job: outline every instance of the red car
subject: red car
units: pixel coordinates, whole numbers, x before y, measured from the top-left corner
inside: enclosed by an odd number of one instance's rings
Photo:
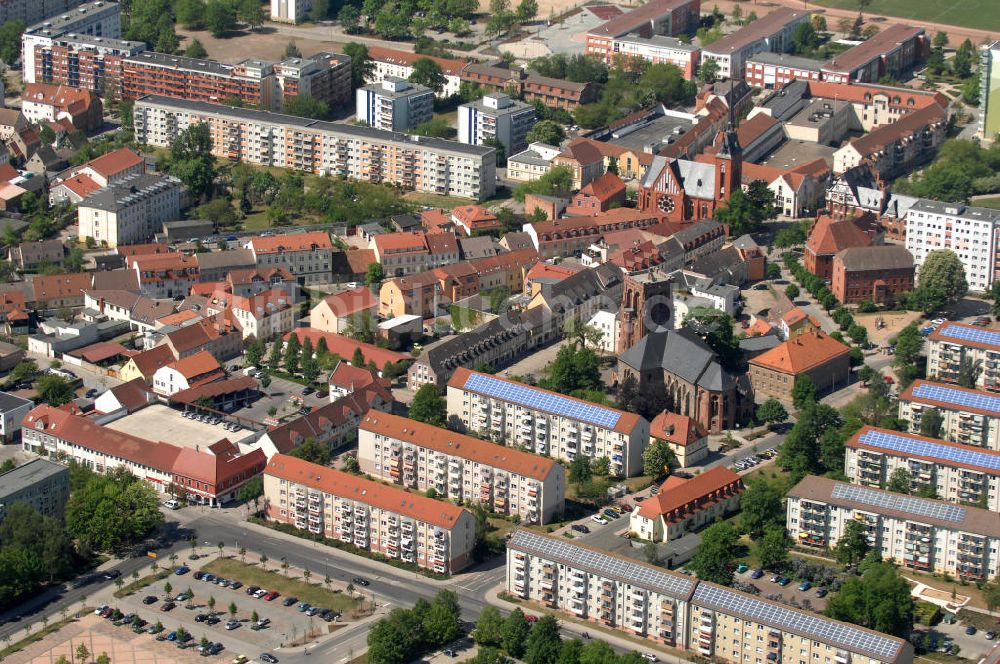
[[[273,592],[273,591],[264,595],[261,599],[265,600],[266,601],[272,601],[279,596],[279,592]]]
[[[538,617],[534,615],[528,614],[530,615],[525,615],[525,620],[530,623],[533,623],[537,621]]]

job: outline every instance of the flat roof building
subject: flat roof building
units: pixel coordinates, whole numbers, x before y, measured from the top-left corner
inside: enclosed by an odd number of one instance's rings
[[[435,490],[438,496],[461,503],[477,502],[498,513],[520,516],[522,523],[546,524],[564,513],[565,471],[562,465],[550,459],[392,414],[370,412],[361,423],[358,432],[358,459],[362,471],[384,481],[396,483],[418,491]]]
[[[791,49],[792,43],[792,34],[797,26],[811,20],[808,11],[779,7],[737,31],[725,36],[705,47],[702,52],[702,62],[713,60],[719,65],[719,76],[726,78],[740,78],[744,75],[746,59],[763,51],[783,53]]]
[[[62,519],[66,502],[69,496],[69,470],[67,466],[46,459],[36,458],[0,475],[0,520],[1,522],[14,504],[27,503],[42,516]]]
[[[791,489],[787,497],[786,530],[795,541],[803,545],[831,548],[844,536],[848,522],[859,521],[864,526],[868,543],[882,558],[915,570],[939,574],[949,574],[973,582],[992,579],[1000,575],[1000,557],[997,553],[1000,542],[1000,514],[985,509],[952,505],[941,501],[900,494],[878,489],[858,486],[824,477],[808,476]]]
[[[989,289],[997,277],[996,266],[999,250],[995,231],[1000,225],[1000,210],[970,206],[959,203],[948,203],[925,199],[921,199],[912,205],[906,215],[905,245],[913,256],[919,275],[919,268],[931,251],[946,249],[951,250],[961,260],[970,291],[981,293]]]
[[[899,417],[901,421],[908,422],[910,433],[917,433],[921,431],[923,417],[932,409],[941,416],[941,430],[938,437],[953,442],[1000,451],[1000,397],[977,390],[924,380],[916,380],[899,395]]]
[[[1000,391],[1000,330],[988,329],[947,320],[928,336],[927,369],[928,379],[948,383],[957,383],[962,363],[979,363],[981,368],[974,387],[992,392]]]
[[[503,145],[507,154],[515,154],[527,148],[526,135],[536,121],[534,106],[511,98],[505,94],[493,93],[473,102],[462,104],[458,107],[458,140],[462,143],[473,145],[485,145],[489,139],[495,139]]]
[[[386,76],[382,81],[364,86],[356,90],[356,119],[376,129],[391,131],[404,131],[430,120],[433,115],[434,92],[423,85],[412,84],[405,80]]]
[[[610,459],[612,475],[627,477],[641,473],[642,467],[642,453],[649,442],[649,423],[637,414],[614,409],[521,383],[459,367],[448,382],[447,397],[448,414],[459,418],[467,430],[494,432],[508,442],[555,458],[571,461],[579,454],[595,459],[606,456]]]

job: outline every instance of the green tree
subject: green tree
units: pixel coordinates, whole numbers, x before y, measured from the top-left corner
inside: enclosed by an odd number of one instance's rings
[[[328,17],[330,9],[330,0],[313,0],[310,10],[310,19],[315,22],[319,22],[324,20]]]
[[[424,636],[428,643],[435,647],[440,647],[460,637],[462,633],[458,600],[454,592],[442,589],[435,597],[422,621]]]
[[[801,374],[795,377],[792,392],[792,396],[793,404],[796,408],[801,409],[811,402],[816,402],[817,398],[817,391],[814,383],[808,374]]]
[[[413,62],[412,71],[408,79],[412,83],[422,85],[432,90],[439,96],[448,82],[439,64],[435,61],[427,57],[418,58]]]
[[[60,376],[51,374],[46,374],[39,378],[36,385],[37,395],[39,400],[51,406],[60,406],[73,400],[76,396],[74,387],[70,382]]]
[[[443,426],[447,418],[447,409],[445,401],[440,395],[436,386],[432,384],[424,384],[417,390],[410,407],[409,418],[435,426]]]
[[[896,493],[905,494],[909,494],[911,489],[911,474],[904,468],[897,468],[890,476],[886,485],[886,490]]]
[[[785,290],[785,294],[789,299],[794,301],[800,294],[800,290],[798,286],[794,283],[789,283]]]
[[[487,606],[481,613],[474,630],[472,634],[474,641],[481,647],[497,647],[501,645],[503,635],[504,619],[497,608],[492,606]]]
[[[921,414],[920,423],[920,434],[932,438],[941,438],[942,434],[944,419],[940,411],[933,408],[931,409],[924,409]]]
[[[711,59],[705,59],[700,65],[697,72],[698,80],[703,84],[712,84],[718,79],[720,68],[717,60]]]
[[[169,172],[180,179],[187,188],[192,197],[197,200],[209,198],[213,190],[216,173],[215,159],[212,155],[212,140],[208,125],[199,123],[191,125],[185,129],[172,141],[168,163]],[[218,4],[219,0],[213,0]]]
[[[590,481],[592,478],[591,458],[582,454],[579,454],[571,461],[569,471],[570,481],[576,484],[584,484]]]
[[[969,389],[975,389],[982,372],[982,361],[963,357],[959,365],[957,380],[957,384],[961,387]]]
[[[206,26],[210,31],[214,37],[220,37],[235,29],[237,25],[237,19],[236,10],[234,6],[225,0],[208,0],[206,8],[205,19]]]
[[[375,34],[386,39],[393,40],[397,40],[406,37],[409,33],[409,22],[410,18],[405,14],[402,8],[396,2],[390,1],[378,12],[372,29]]]
[[[782,494],[774,485],[763,479],[758,479],[748,483],[745,491],[740,497],[740,521],[742,530],[754,539],[761,537],[768,528],[784,524],[784,512],[782,508]]]
[[[519,658],[524,654],[526,643],[531,627],[520,608],[515,608],[504,622],[502,633],[501,642],[503,649],[512,657]]]
[[[344,331],[344,335],[361,342],[370,343],[376,342],[377,322],[368,310],[348,317]],[[363,366],[364,362],[363,353],[360,364],[352,361],[352,365],[357,366]],[[362,352],[359,346],[355,352],[360,353]]]
[[[368,53],[367,46],[354,42],[350,42],[343,47],[344,53],[351,57],[352,77],[352,90],[364,86],[368,78],[372,76],[375,66]]]
[[[380,285],[384,278],[384,273],[382,264],[375,262],[369,264],[365,278],[365,282],[367,286],[371,287]]]
[[[742,353],[733,334],[734,321],[731,315],[717,309],[706,307],[693,307],[684,319],[683,324],[699,335],[718,356],[721,363],[728,369],[736,369],[741,361]]]
[[[268,357],[267,366],[270,371],[277,370],[280,365],[282,357],[282,343],[279,339],[272,343],[271,350]],[[297,337],[294,335],[290,335],[289,340]]]
[[[550,169],[547,173],[537,180],[516,185],[512,191],[513,198],[523,203],[526,194],[533,194],[555,196],[565,196],[572,190],[573,182],[573,173],[567,166],[557,166]]]
[[[313,438],[307,438],[302,444],[292,450],[289,454],[307,461],[313,463],[325,466],[329,464],[331,457],[331,449],[329,444],[317,441]]]
[[[538,5],[537,0],[521,0],[518,5],[516,11],[516,15],[518,22],[523,23],[530,21],[535,18],[538,12]]]
[[[699,579],[728,586],[732,584],[733,578],[733,563],[737,541],[737,535],[730,523],[726,521],[721,521],[713,524],[701,532],[701,544],[688,565],[697,575]]]
[[[81,489],[72,492],[66,506],[65,520],[67,531],[90,549],[105,551],[136,542],[163,520],[156,494],[150,485],[123,469],[115,469],[104,475],[93,475]]]
[[[843,442],[837,432],[841,422],[839,413],[829,406],[809,401],[799,413],[798,420],[789,432],[779,451],[777,462],[780,467],[791,472],[797,481],[809,473],[820,473],[841,468],[843,464]]]
[[[298,373],[299,369],[301,346],[297,335],[291,334],[288,339],[285,346],[284,359],[284,370],[292,375]]]
[[[970,39],[967,38],[958,48],[952,62],[952,67],[954,74],[960,78],[965,79],[971,76],[972,72],[972,66],[975,55],[975,50]]]
[[[873,565],[860,577],[854,576],[845,580],[840,590],[828,600],[825,614],[832,618],[903,638],[907,637],[912,629],[914,616],[914,603],[908,582],[901,576],[893,565],[882,561]]]
[[[801,23],[795,27],[792,36],[792,49],[794,53],[801,55],[806,55],[811,54],[819,44],[819,39],[814,26],[810,23]]]
[[[329,105],[325,102],[315,97],[308,95],[297,95],[285,99],[283,109],[285,114],[294,116],[320,120],[328,119],[330,112]]]
[[[669,473],[671,468],[675,468],[678,465],[675,453],[671,450],[668,442],[659,438],[655,438],[650,445],[647,446],[642,455],[643,461],[643,470],[644,474],[656,478],[661,477]]]
[[[238,9],[239,18],[248,25],[251,30],[256,30],[264,24],[265,20],[265,16],[259,0],[241,0]]]
[[[725,205],[716,211],[716,220],[727,225],[730,237],[736,237],[756,231],[764,220],[774,215],[774,194],[767,188],[765,183],[763,187],[754,187],[755,183],[760,181],[754,181],[751,185],[751,190],[745,192],[741,189],[735,189],[731,194]]]
[[[561,347],[550,367],[549,377],[539,383],[544,387],[565,394],[569,394],[581,390],[599,390],[602,386],[600,371],[600,361],[595,352],[591,349],[575,342]]]
[[[561,640],[557,620],[551,615],[544,615],[534,624],[526,640],[523,658],[526,664],[556,664],[561,648]]]
[[[174,6],[175,17],[177,22],[187,28],[193,30],[199,30],[205,28],[206,6],[205,0],[178,0]],[[191,55],[190,57],[205,57],[204,55],[200,56]]]
[[[919,273],[919,286],[936,295],[943,298],[942,306],[958,299],[965,295],[968,289],[964,267],[956,254],[949,250],[937,250],[929,253],[922,264]]]
[[[834,547],[835,557],[839,563],[853,565],[861,561],[871,548],[868,542],[865,527],[860,521],[849,520],[845,526],[843,533]]]
[[[984,585],[982,589],[983,598],[988,610],[992,612],[1000,608],[1000,579],[994,579],[994,580]]]
[[[9,66],[13,67],[21,54],[21,38],[25,28],[25,23],[20,20],[9,20],[0,25],[0,59]]]
[[[771,398],[766,401],[757,408],[756,416],[757,420],[769,425],[775,425],[783,422],[788,419],[788,413],[782,404],[778,400]]]
[[[762,568],[776,572],[783,572],[789,564],[789,542],[783,525],[774,525],[767,528],[757,546],[757,554]]]
[[[566,136],[561,125],[551,120],[541,120],[533,125],[527,134],[526,139],[529,143],[538,142],[544,143],[549,145],[558,146]]]
[[[357,34],[360,30],[361,11],[353,5],[347,4],[343,4],[338,12],[337,19],[344,31],[348,34]]]

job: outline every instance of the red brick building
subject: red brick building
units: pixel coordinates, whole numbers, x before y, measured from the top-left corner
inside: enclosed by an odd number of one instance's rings
[[[621,207],[625,204],[626,188],[624,183],[615,173],[608,172],[593,180],[573,196],[566,212],[572,215],[593,215],[600,212],[604,212],[614,207]]]
[[[628,12],[613,18],[588,32],[586,36],[585,54],[598,57],[611,64],[616,54],[614,45],[615,39],[631,33],[646,38],[658,35],[675,36],[679,34],[689,32],[693,33],[699,21],[701,4],[700,0],[652,0]]]
[[[826,215],[820,216],[815,223],[806,242],[804,256],[804,267],[811,273],[823,279],[831,279],[834,255],[845,249],[870,246],[873,242],[873,238],[865,229],[875,221],[869,212],[852,219],[839,219]]]
[[[913,256],[905,247],[898,245],[874,246],[850,248],[837,253],[833,260],[831,291],[841,303],[852,304],[867,301],[878,303],[895,300],[903,294],[913,290],[915,283],[915,270]]]

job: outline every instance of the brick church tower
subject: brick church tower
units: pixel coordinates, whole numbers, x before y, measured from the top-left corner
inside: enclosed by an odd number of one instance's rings
[[[619,312],[619,331],[617,353],[622,353],[630,348],[646,334],[662,326],[673,328],[672,282],[665,273],[652,269],[643,273],[624,276],[622,303]]]
[[[730,113],[729,124],[726,130],[719,132],[714,143],[717,149],[712,159],[715,169],[715,198],[718,203],[726,201],[742,184],[741,176],[742,168],[743,151],[736,134],[733,110],[730,106]]]

